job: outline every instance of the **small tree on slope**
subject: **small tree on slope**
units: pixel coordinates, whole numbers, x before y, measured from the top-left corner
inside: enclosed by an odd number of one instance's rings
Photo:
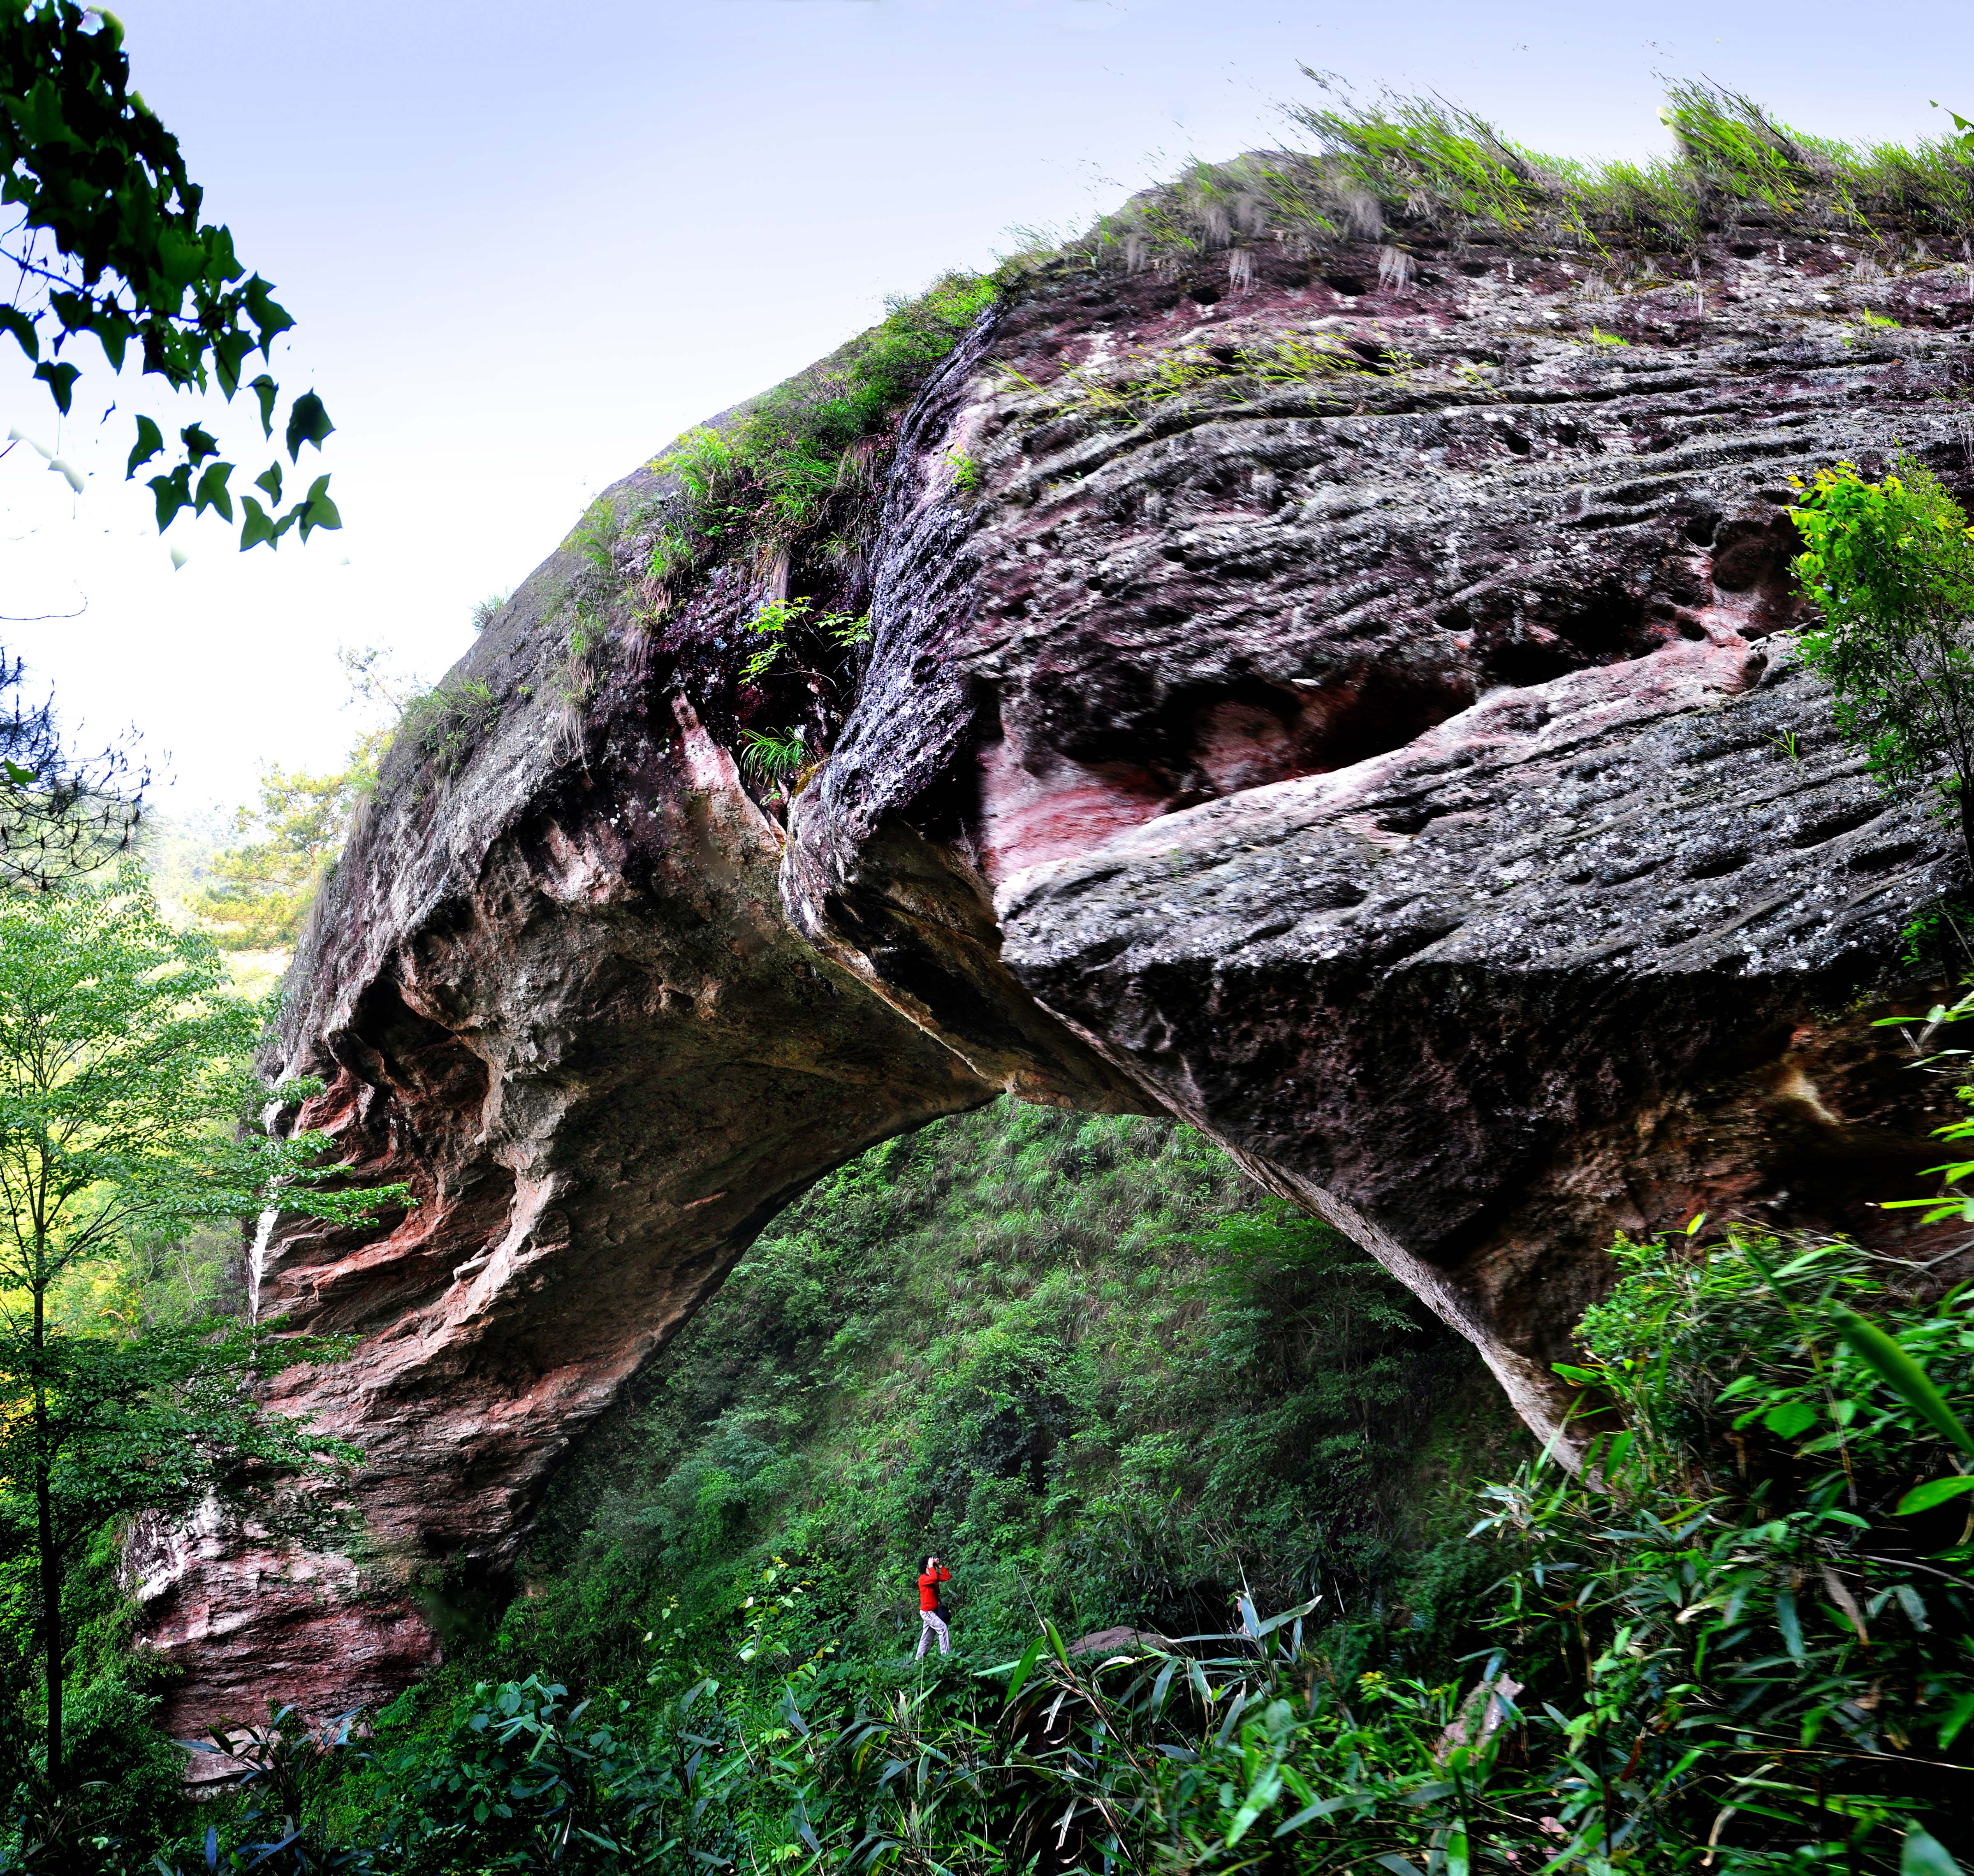
[[[1868,756],[1871,772],[1887,791],[1929,787],[1937,792],[1942,815],[1958,825],[1971,864],[1974,864],[1974,530],[1953,499],[1923,464],[1907,456],[1879,484],[1865,482],[1848,463],[1819,473],[1791,514],[1807,546],[1793,566],[1804,593],[1822,612],[1823,625],[1802,639],[1807,664],[1833,686],[1836,722],[1846,741]]]
[[[183,1510],[212,1494],[238,1495],[256,1473],[343,1461],[353,1450],[257,1408],[251,1381],[330,1351],[221,1319],[152,1330],[89,1315],[87,1277],[120,1256],[134,1234],[172,1237],[203,1221],[250,1217],[268,1205],[353,1224],[406,1197],[400,1189],[334,1192],[320,1135],[275,1140],[238,1123],[264,1094],[245,1066],[266,1011],[230,995],[219,953],[203,935],[174,933],[160,919],[140,874],[130,869],[114,883],[47,892],[0,891],[0,1539],[13,1556],[34,1560],[47,1697],[47,1781],[56,1793],[64,1786],[62,1583],[65,1569],[84,1542],[109,1520],[143,1509]]]

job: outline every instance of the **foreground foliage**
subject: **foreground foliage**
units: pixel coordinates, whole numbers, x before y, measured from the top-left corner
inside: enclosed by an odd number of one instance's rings
[[[1974,1300],[1964,1289],[1922,1301],[1909,1268],[1840,1245],[1728,1235],[1715,1241],[1619,1246],[1627,1277],[1585,1324],[1579,1379],[1601,1426],[1579,1474],[1543,1456],[1490,1489],[1474,1538],[1502,1574],[1472,1613],[1471,1651],[1421,1674],[1366,1622],[1314,1626],[1310,1602],[1264,1620],[1246,1602],[1241,1630],[1073,1648],[1047,1620],[1018,1657],[976,1673],[838,1656],[817,1639],[801,1577],[771,1564],[713,1668],[654,1704],[628,1689],[581,1700],[541,1676],[474,1688],[445,1731],[395,1740],[390,1717],[346,1782],[371,1822],[339,1838],[319,1769],[271,1867],[421,1871],[757,1869],[1323,1871],[1384,1865],[1398,1876],[1560,1870],[1891,1871],[1944,1876],[1970,1851],[1974,1686],[1963,1497],[1950,1491],[1974,1391]]]
[[[1625,1278],[1581,1329],[1584,1470],[1532,1457],[1448,1528],[1431,1514],[1444,1472],[1478,1468],[1425,1404],[1461,1399],[1466,1356],[1347,1245],[1240,1190],[1222,1161],[1181,1127],[1009,1107],[944,1123],[846,1167],[788,1215],[563,1481],[505,1617],[474,1635],[469,1586],[454,1586],[452,1664],[373,1720],[285,1714],[205,1743],[234,1758],[243,1790],[204,1813],[165,1867],[412,1871],[720,1870],[1385,1870],[1393,1876],[1707,1869],[1949,1874],[1971,1855],[1974,1676],[1966,1510],[1974,1500],[1974,1295],[1843,1243],[1726,1234],[1616,1247]],[[912,1556],[933,1547],[955,1563],[953,1658],[910,1660]],[[105,1834],[103,1868],[151,1867],[143,1835]]]
[[[40,1656],[41,1733],[34,1762],[0,1766],[60,1809],[71,1783],[65,1752],[65,1577],[88,1543],[117,1521],[143,1510],[182,1514],[208,1498],[238,1498],[253,1476],[340,1461],[350,1449],[259,1410],[251,1383],[323,1349],[276,1339],[227,1318],[147,1324],[93,1303],[91,1274],[115,1265],[137,1238],[178,1240],[200,1224],[254,1216],[279,1189],[285,1208],[336,1222],[359,1223],[405,1194],[343,1192],[320,1136],[278,1140],[241,1124],[263,1092],[246,1065],[266,1012],[230,995],[221,960],[208,940],[166,926],[134,869],[108,884],[0,894],[0,1610],[11,1658],[0,1663],[11,1684]]]

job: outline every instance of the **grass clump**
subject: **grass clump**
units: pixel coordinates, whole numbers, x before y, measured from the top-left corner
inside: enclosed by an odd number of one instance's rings
[[[657,473],[676,477],[680,492],[661,519],[646,571],[661,580],[719,557],[743,540],[760,556],[786,555],[831,537],[855,537],[869,524],[887,453],[887,431],[900,410],[995,300],[999,288],[992,277],[953,272],[919,296],[891,300],[884,320],[827,360],[756,400],[726,431],[693,430],[651,465]]]
[[[431,690],[409,699],[404,706],[397,733],[407,738],[444,774],[454,774],[461,769],[499,720],[503,707],[500,697],[484,681],[464,675],[448,677]]]
[[[785,732],[741,730],[739,763],[743,772],[769,790],[771,799],[791,799],[815,766],[815,758],[809,749],[803,728],[799,724]]]

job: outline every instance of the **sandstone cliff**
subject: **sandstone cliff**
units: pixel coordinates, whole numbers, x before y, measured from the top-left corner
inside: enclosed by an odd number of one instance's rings
[[[180,1727],[280,1693],[313,1704],[379,1698],[438,1655],[448,1599],[507,1566],[556,1458],[796,1192],[874,1141],[1008,1091],[1037,1101],[1182,1114],[1276,1189],[1340,1224],[1477,1343],[1532,1425],[1555,1425],[1569,1329],[1605,1283],[1610,1235],[1677,1226],[1697,1208],[1856,1230],[1928,1155],[1926,1090],[1867,1026],[1899,994],[1900,929],[1960,876],[1943,832],[1874,789],[1792,651],[1790,478],[1844,458],[1873,471],[1909,448],[1963,491],[1974,478],[1964,385],[1974,294],[1966,267],[1756,214],[1741,204],[1673,261],[1463,225],[1290,238],[1229,218],[1163,256],[1074,253],[1029,269],[978,322],[885,438],[866,536],[818,557],[733,554],[653,595],[640,576],[679,485],[642,469],[526,584],[451,678],[445,714],[400,740],[297,964],[276,1071],[329,1084],[297,1119],[333,1131],[365,1176],[408,1179],[422,1202],[359,1239],[271,1218],[252,1256],[256,1308],[363,1340],[348,1363],[294,1374],[277,1396],[363,1445],[369,1461],[341,1506],[300,1505],[311,1528],[154,1533],[142,1561],[150,1635],[185,1671],[170,1697]],[[748,680],[749,622],[789,594],[871,617],[869,644]],[[789,801],[736,763],[742,732],[798,724],[824,761]]]

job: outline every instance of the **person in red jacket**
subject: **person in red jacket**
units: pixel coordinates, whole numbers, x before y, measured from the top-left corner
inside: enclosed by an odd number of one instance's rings
[[[949,1653],[949,1633],[941,1612],[939,1585],[950,1579],[950,1572],[936,1554],[926,1556],[923,1570],[918,1578],[922,1628],[913,1659],[922,1658],[931,1638],[936,1635],[942,1656]]]

